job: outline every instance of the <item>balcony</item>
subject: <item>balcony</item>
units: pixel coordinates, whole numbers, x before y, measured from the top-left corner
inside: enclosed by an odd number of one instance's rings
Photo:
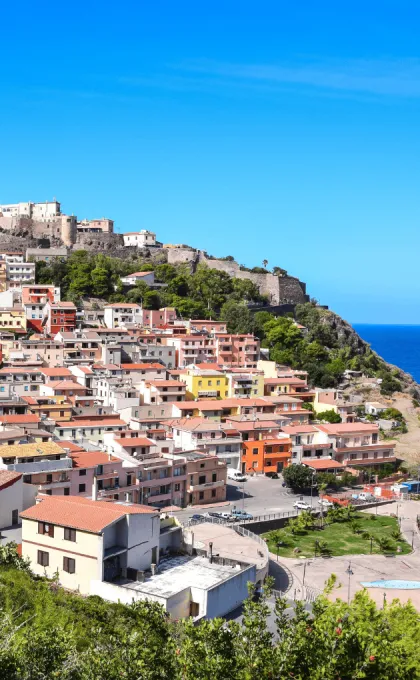
[[[216,398],[218,396],[219,392],[216,390],[209,390],[205,391],[198,391],[198,397],[212,397]]]
[[[36,480],[32,482],[33,484],[38,486],[38,490],[41,491],[57,488],[69,488],[70,486],[70,479],[68,476],[67,478],[62,480],[50,482],[45,482],[37,484]]]
[[[17,463],[6,465],[6,470],[13,470],[17,472],[21,472],[24,474],[34,474],[44,472],[53,472],[72,468],[72,459],[68,458],[62,458],[58,460],[41,460],[28,463]]]
[[[97,477],[98,480],[104,480],[111,479],[117,477],[119,477],[121,473],[117,470],[113,470],[102,474],[98,474]]]
[[[219,481],[212,482],[208,482],[201,484],[194,484],[189,486],[188,489],[189,492],[197,491],[201,491],[206,489],[222,487],[226,484],[223,480],[217,480]]]
[[[121,485],[108,486],[98,491],[98,497],[105,497],[111,494],[129,492],[133,491],[139,488],[135,483],[127,486]]]

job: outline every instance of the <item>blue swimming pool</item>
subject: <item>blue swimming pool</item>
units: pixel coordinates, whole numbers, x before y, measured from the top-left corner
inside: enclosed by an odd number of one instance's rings
[[[420,589],[420,581],[416,581],[400,580],[396,579],[394,580],[380,580],[369,582],[361,582],[361,585],[367,588],[397,589]]]

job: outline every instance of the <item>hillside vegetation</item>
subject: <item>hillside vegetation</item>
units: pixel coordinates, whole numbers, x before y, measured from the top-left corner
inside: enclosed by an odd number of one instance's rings
[[[296,305],[295,317],[277,317],[266,311],[252,313],[247,304],[267,302],[251,280],[231,278],[227,273],[209,268],[201,263],[193,274],[187,265],[174,265],[137,258],[130,261],[84,251],[74,251],[65,262],[36,263],[37,283],[52,283],[61,287],[63,299],[72,300],[80,305],[85,297],[96,297],[104,301],[141,303],[145,309],[158,309],[163,306],[173,306],[182,318],[221,319],[227,322],[229,333],[254,333],[261,339],[262,347],[270,349],[270,358],[279,363],[308,371],[310,384],[326,388],[338,386],[346,369],[362,371],[365,375],[382,379],[381,392],[386,395],[408,389],[413,396],[418,396],[417,386],[409,376],[395,367],[391,367],[370,348],[347,323],[335,314],[312,303]],[[150,289],[143,281],[125,291],[120,278],[136,271],[154,271],[156,281],[167,285],[158,291]],[[304,333],[296,326],[295,320],[308,330]]]
[[[269,586],[265,588],[262,598],[255,602],[251,597],[245,603],[242,623],[220,619],[204,620],[197,626],[192,620],[170,621],[158,602],[142,601],[130,606],[108,603],[97,597],[82,597],[63,590],[56,581],[33,576],[25,562],[17,556],[14,545],[0,546],[0,680],[267,680],[277,678],[299,678],[303,680],[336,680],[340,678],[375,678],[401,680],[419,678],[420,656],[420,617],[411,604],[401,605],[395,601],[379,610],[365,592],[359,592],[350,604],[340,600],[331,603],[325,596],[319,597],[308,613],[300,603],[296,603],[294,616],[289,616],[285,599],[276,599],[274,633],[267,627]]]

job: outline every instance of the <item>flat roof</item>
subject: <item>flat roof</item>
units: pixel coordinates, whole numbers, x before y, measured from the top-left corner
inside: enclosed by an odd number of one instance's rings
[[[138,582],[122,580],[116,581],[117,585],[133,590],[158,597],[169,598],[179,592],[191,587],[207,590],[226,580],[240,571],[236,566],[229,566],[209,562],[208,558],[199,556],[192,557],[184,555],[162,560],[159,565],[158,573],[148,578],[143,582]]]

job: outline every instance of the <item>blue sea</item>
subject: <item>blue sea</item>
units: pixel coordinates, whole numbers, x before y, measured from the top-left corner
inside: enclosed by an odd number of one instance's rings
[[[386,325],[354,324],[353,327],[357,332],[381,357],[411,374],[417,382],[420,382],[420,325]]]

